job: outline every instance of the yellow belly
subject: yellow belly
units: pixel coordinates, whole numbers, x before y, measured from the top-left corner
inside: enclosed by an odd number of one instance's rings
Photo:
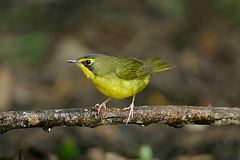
[[[141,79],[127,80],[122,79],[116,76],[114,72],[112,75],[108,75],[103,77],[96,77],[92,79],[91,79],[97,89],[105,95],[112,98],[121,99],[132,96],[137,93],[141,91],[145,88],[149,81],[150,76],[149,75]]]
[[[149,81],[150,77],[150,75],[146,75],[146,76],[140,79],[129,80],[125,80],[118,77],[115,73],[111,73],[103,76],[104,77],[97,76],[95,75],[80,63],[78,65],[82,70],[88,79],[90,79],[99,91],[103,93],[105,95],[112,98],[121,99],[132,96],[137,93],[141,91],[145,88]]]

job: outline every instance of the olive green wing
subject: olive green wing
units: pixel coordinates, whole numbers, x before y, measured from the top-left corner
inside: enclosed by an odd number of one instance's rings
[[[138,78],[142,78],[146,75],[151,73],[151,68],[143,63],[142,61],[135,59],[125,58],[121,58],[123,59],[119,59],[118,64],[118,66],[115,72],[118,77],[124,79],[129,80]]]

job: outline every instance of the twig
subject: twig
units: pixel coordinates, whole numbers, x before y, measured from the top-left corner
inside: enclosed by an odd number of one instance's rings
[[[80,108],[74,108],[72,109],[58,109],[52,110],[30,111],[16,111],[0,112],[0,133],[4,133],[12,129],[22,128],[26,128],[41,127],[46,131],[50,131],[52,127],[63,126],[70,126],[91,127],[95,127],[103,125],[125,124],[128,116],[128,111],[117,108],[109,108],[105,110],[101,110],[101,113],[98,115],[95,108],[88,108],[84,109]],[[136,106],[134,110],[134,118],[130,120],[129,124],[136,124],[144,126],[154,123],[160,122],[175,127],[181,127],[186,124],[211,125],[240,125],[240,108],[217,107],[209,106],[204,107],[194,106],[176,106],[170,105],[168,106]]]

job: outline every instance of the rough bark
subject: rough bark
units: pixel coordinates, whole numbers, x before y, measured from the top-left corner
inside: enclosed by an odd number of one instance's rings
[[[70,109],[57,109],[51,110],[29,111],[16,111],[0,112],[0,133],[4,133],[12,129],[25,128],[41,127],[46,131],[50,131],[52,127],[63,126],[95,127],[103,125],[126,124],[128,114],[128,110],[124,110],[117,108],[109,108],[105,110],[101,110],[101,114],[97,114],[96,108],[74,108]],[[208,106],[204,107],[196,106],[176,106],[171,105],[167,106],[136,106],[134,110],[134,118],[130,120],[129,124],[136,124],[144,126],[154,123],[162,123],[167,124],[174,127],[181,127],[186,124],[209,125],[240,125],[240,108],[218,107]]]

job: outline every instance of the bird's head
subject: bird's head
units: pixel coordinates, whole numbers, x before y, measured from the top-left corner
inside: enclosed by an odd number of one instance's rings
[[[78,58],[74,60],[67,60],[67,62],[71,63],[75,63],[84,73],[87,77],[87,78],[91,79],[95,76],[97,75],[101,75],[103,73],[107,70],[109,70],[109,64],[111,64],[113,59],[113,57],[108,56],[101,54],[88,54],[90,55],[83,56]]]

